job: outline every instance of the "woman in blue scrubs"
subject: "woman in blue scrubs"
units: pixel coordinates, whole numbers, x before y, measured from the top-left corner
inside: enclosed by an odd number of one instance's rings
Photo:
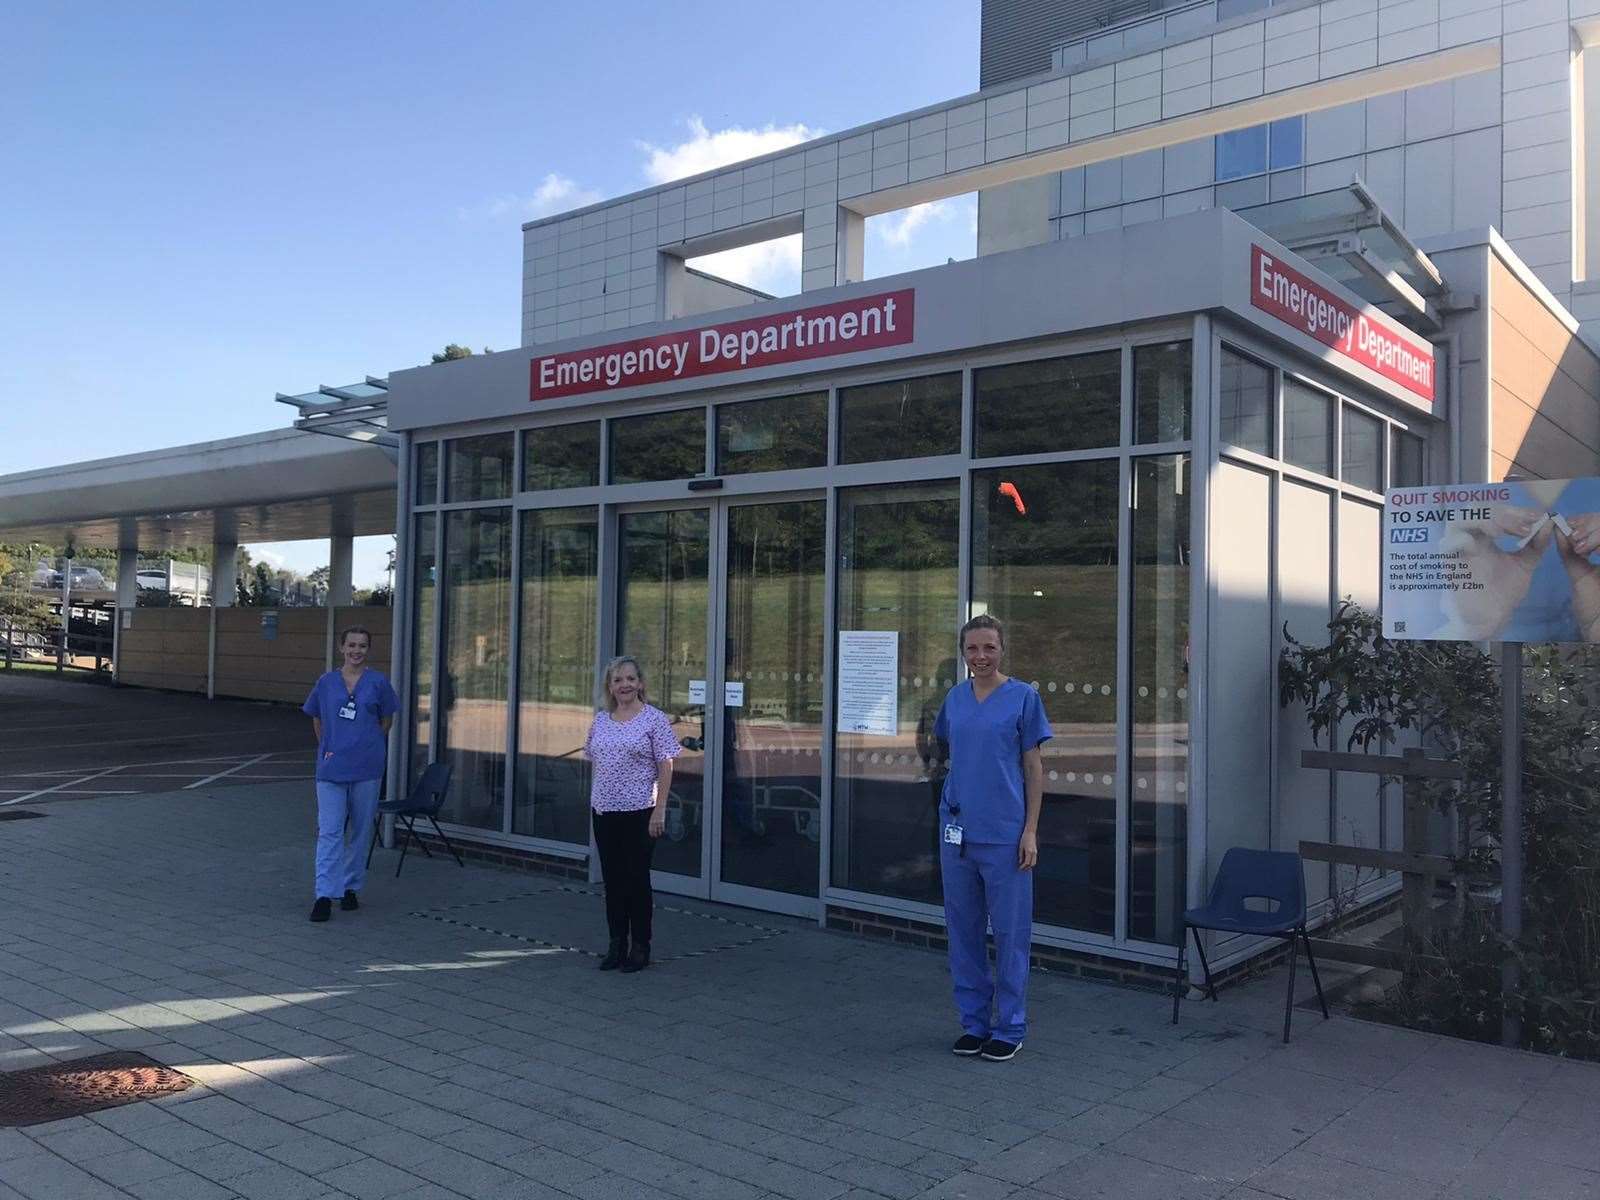
[[[951,748],[941,807],[941,860],[950,967],[955,1001],[963,1031],[951,1049],[958,1055],[1003,1062],[1013,1058],[1023,1043],[1026,1023],[1025,996],[1030,958],[1034,868],[1037,861],[1037,828],[1042,805],[1043,771],[1039,746],[1053,735],[1035,689],[999,672],[1005,637],[999,620],[984,614],[963,625],[959,645],[971,677],[948,692],[934,730]],[[986,943],[986,926],[992,927],[996,946],[995,972],[991,979]]]
[[[359,908],[358,895],[364,882],[367,841],[374,819],[387,757],[387,734],[399,704],[394,688],[382,674],[365,666],[372,638],[369,631],[355,626],[340,634],[341,668],[321,675],[301,710],[311,718],[318,745],[316,776],[318,827],[315,862],[315,899],[309,920],[319,922],[329,920],[334,896],[346,912]]]

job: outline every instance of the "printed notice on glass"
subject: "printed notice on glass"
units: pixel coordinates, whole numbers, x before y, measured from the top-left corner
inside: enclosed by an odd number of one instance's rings
[[[897,733],[898,711],[898,631],[839,631],[839,642],[837,731],[882,736],[893,736]]]
[[[706,681],[702,679],[691,679],[688,684],[688,705],[704,705],[706,701]]]

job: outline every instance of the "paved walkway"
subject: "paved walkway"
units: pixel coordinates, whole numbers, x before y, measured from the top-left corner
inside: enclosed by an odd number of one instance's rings
[[[1162,997],[1036,974],[1030,995],[1035,1032],[1012,1064],[955,1060],[942,959],[751,912],[667,901],[659,951],[673,959],[636,977],[597,973],[590,949],[602,941],[601,907],[594,895],[535,876],[412,859],[396,882],[379,854],[361,912],[307,923],[311,806],[303,783],[29,803],[46,818],[0,823],[0,1069],[136,1047],[204,1082],[186,1094],[47,1125],[0,1130],[0,1197],[45,1200],[367,1197],[645,1198],[832,1197],[1211,1198],[1535,1200],[1600,1194],[1600,1069],[1303,1012],[1290,1047],[1278,1041],[1280,977],[1226,993],[1219,1005],[1189,1004],[1177,1029]]]

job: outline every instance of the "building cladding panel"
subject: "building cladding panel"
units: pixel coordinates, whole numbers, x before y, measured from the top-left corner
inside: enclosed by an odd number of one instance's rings
[[[980,90],[1050,70],[1052,47],[1058,42],[1078,37],[1117,23],[1161,10],[1172,5],[1161,0],[982,0],[980,24]]]

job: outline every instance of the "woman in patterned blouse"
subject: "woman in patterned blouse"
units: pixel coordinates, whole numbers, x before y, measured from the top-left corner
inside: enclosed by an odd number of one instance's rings
[[[663,832],[673,764],[681,749],[666,714],[647,703],[644,675],[636,659],[626,655],[612,660],[604,671],[601,687],[603,710],[596,714],[584,746],[593,768],[591,798],[594,833],[604,883],[610,942],[608,952],[599,964],[600,970],[638,971],[649,965],[653,900],[649,873],[654,842]]]

